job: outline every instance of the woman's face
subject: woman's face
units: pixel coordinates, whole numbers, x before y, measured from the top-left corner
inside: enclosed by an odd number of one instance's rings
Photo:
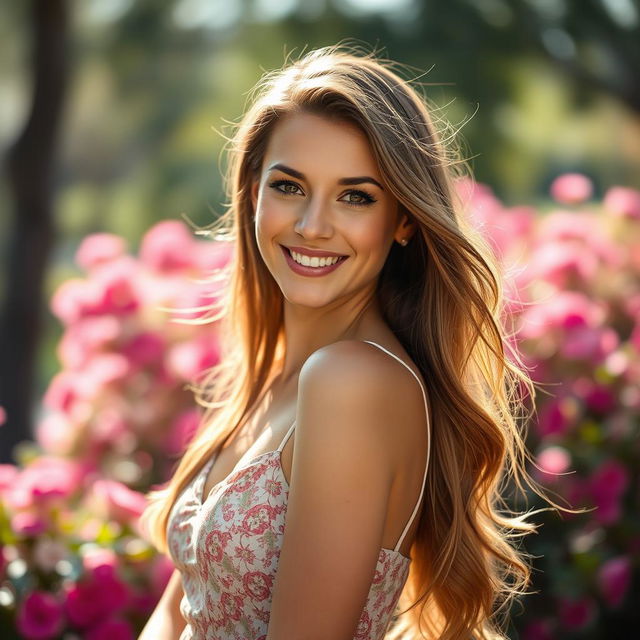
[[[366,135],[352,124],[307,113],[289,114],[276,124],[271,134],[259,178],[252,186],[252,198],[255,214],[255,231],[258,246],[263,259],[287,300],[293,304],[320,308],[367,288],[374,290],[377,279],[393,242],[409,236],[409,225],[402,225],[407,216],[400,216],[398,203],[384,184]],[[323,266],[312,259],[308,265],[298,265],[293,259],[306,260],[300,255],[292,256],[287,248],[298,248],[297,254],[327,252],[341,256],[336,264]]]

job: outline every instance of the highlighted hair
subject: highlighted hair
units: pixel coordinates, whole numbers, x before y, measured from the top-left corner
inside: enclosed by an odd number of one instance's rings
[[[213,453],[242,424],[281,367],[284,348],[282,294],[262,260],[255,240],[250,185],[259,172],[273,125],[286,114],[303,111],[353,123],[366,133],[382,175],[403,211],[417,223],[417,231],[405,248],[394,243],[379,278],[377,291],[385,319],[424,376],[431,410],[431,457],[416,538],[412,546],[410,572],[387,640],[424,638],[444,640],[507,638],[502,630],[511,602],[526,591],[530,578],[529,557],[518,548],[518,540],[535,530],[526,513],[510,511],[504,499],[507,481],[524,493],[526,485],[542,496],[542,490],[527,473],[525,465],[529,458],[522,432],[532,414],[524,409],[536,391],[507,331],[501,268],[488,243],[465,218],[454,184],[467,168],[453,149],[454,133],[445,122],[437,131],[427,98],[397,72],[398,65],[356,48],[338,45],[312,51],[264,76],[230,142],[227,179],[228,209],[208,230],[233,243],[234,252],[224,275],[227,281],[220,307],[208,320],[221,321],[222,360],[193,389],[198,403],[205,409],[200,427],[165,489],[150,493],[151,502],[143,518],[151,540],[160,550],[167,551],[166,530],[170,511],[182,489]]]

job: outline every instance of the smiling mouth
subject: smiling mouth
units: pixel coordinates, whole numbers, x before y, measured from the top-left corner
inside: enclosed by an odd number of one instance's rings
[[[329,256],[309,256],[300,252],[294,252],[299,256],[309,259],[309,264],[304,264],[295,259],[291,250],[284,245],[280,245],[283,251],[295,262],[301,266],[305,266],[314,268],[321,268],[321,266],[332,266],[346,260],[348,256],[339,255]],[[326,264],[322,265],[319,264],[320,260],[324,260]],[[313,262],[317,263],[314,266]],[[326,263],[328,259],[330,262]]]

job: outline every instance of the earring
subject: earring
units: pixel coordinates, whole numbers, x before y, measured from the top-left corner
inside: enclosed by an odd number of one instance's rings
[[[406,246],[408,242],[409,241],[405,238],[402,238],[399,242],[403,245],[401,246]]]

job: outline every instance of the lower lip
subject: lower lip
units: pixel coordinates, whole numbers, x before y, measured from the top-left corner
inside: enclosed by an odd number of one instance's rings
[[[341,258],[334,264],[322,267],[313,267],[305,266],[296,262],[291,256],[288,249],[281,245],[280,245],[286,260],[292,271],[300,275],[315,277],[322,276],[336,270],[348,257]]]

